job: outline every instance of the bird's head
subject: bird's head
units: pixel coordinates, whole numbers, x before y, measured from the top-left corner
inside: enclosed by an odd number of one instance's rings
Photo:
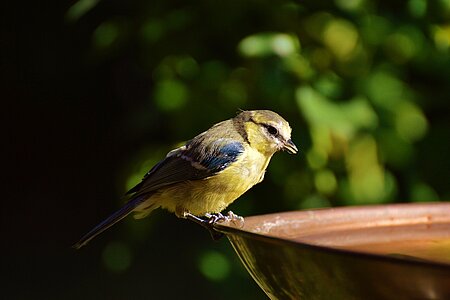
[[[242,111],[235,119],[242,125],[248,140],[251,146],[261,152],[270,155],[280,150],[284,150],[291,154],[297,153],[298,149],[291,139],[291,128],[289,124],[286,120],[276,113],[268,110],[257,110],[253,111]]]

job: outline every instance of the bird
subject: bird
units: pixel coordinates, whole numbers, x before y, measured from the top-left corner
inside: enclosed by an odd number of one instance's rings
[[[291,138],[291,128],[288,122],[278,114],[269,110],[245,110],[239,112],[235,117],[218,123],[188,141],[182,146],[169,152],[165,158],[148,171],[140,182],[126,193],[128,200],[125,205],[91,230],[80,239],[73,247],[78,249],[85,245],[95,237],[133,212],[136,219],[144,218],[154,210],[160,207],[174,213],[177,217],[191,220],[210,229],[209,225],[226,218],[220,213],[228,206],[253,186],[263,181],[266,170],[273,155],[278,151],[283,150],[293,155],[299,151]],[[230,212],[229,216],[233,218],[242,218]]]

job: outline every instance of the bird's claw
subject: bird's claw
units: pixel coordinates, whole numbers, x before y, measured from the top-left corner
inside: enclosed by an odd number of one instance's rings
[[[231,211],[228,211],[228,212],[225,216],[221,213],[210,214],[208,213],[204,215],[208,218],[207,222],[211,224],[223,222],[225,221],[234,223],[235,224],[240,225],[241,228],[244,222],[244,218],[236,214]]]
[[[224,234],[219,232],[214,229],[214,223],[221,219],[226,218],[221,214],[208,214],[204,215],[209,219],[203,219],[192,214],[188,212],[183,213],[183,217],[192,221],[200,225],[208,230],[213,240],[217,240],[221,238]]]
[[[235,214],[231,210],[224,216],[221,212],[212,214],[208,213],[204,216],[208,219],[203,219],[187,212],[184,213],[183,216],[185,218],[195,222],[208,230],[213,240],[218,240],[224,235],[214,229],[214,224],[219,223],[226,221],[231,223],[238,228],[242,228],[244,225],[244,218],[240,216]]]
[[[228,211],[227,216],[224,218],[228,221],[231,222],[231,223],[239,228],[242,228],[244,225],[244,219],[243,217],[236,214],[231,211]]]
[[[208,218],[207,222],[212,225],[216,223],[217,222],[222,222],[227,219],[226,218],[224,215],[219,212],[220,213],[210,214],[206,214],[204,215]]]
[[[228,212],[225,216],[221,213],[209,214],[209,213],[204,215],[209,219],[205,220],[205,224],[209,231],[213,239],[213,240],[217,240],[223,236],[223,234],[219,232],[214,229],[214,224],[219,223],[225,222],[226,221],[231,223],[235,226],[241,229],[244,225],[244,218],[236,214],[231,211],[228,211]]]

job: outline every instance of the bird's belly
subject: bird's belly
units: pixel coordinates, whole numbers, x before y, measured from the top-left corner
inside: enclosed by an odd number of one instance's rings
[[[192,181],[188,181],[166,189],[160,193],[158,201],[160,206],[178,214],[185,212],[189,212],[195,215],[204,215],[207,213],[219,213],[254,185],[259,182],[264,170],[262,164],[240,164],[237,166],[230,166],[219,174],[202,180]]]

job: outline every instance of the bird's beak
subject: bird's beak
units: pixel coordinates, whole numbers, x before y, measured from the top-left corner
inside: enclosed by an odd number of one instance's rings
[[[299,151],[298,150],[296,146],[292,141],[293,140],[289,139],[284,144],[283,150],[287,151],[290,154],[295,154]]]

